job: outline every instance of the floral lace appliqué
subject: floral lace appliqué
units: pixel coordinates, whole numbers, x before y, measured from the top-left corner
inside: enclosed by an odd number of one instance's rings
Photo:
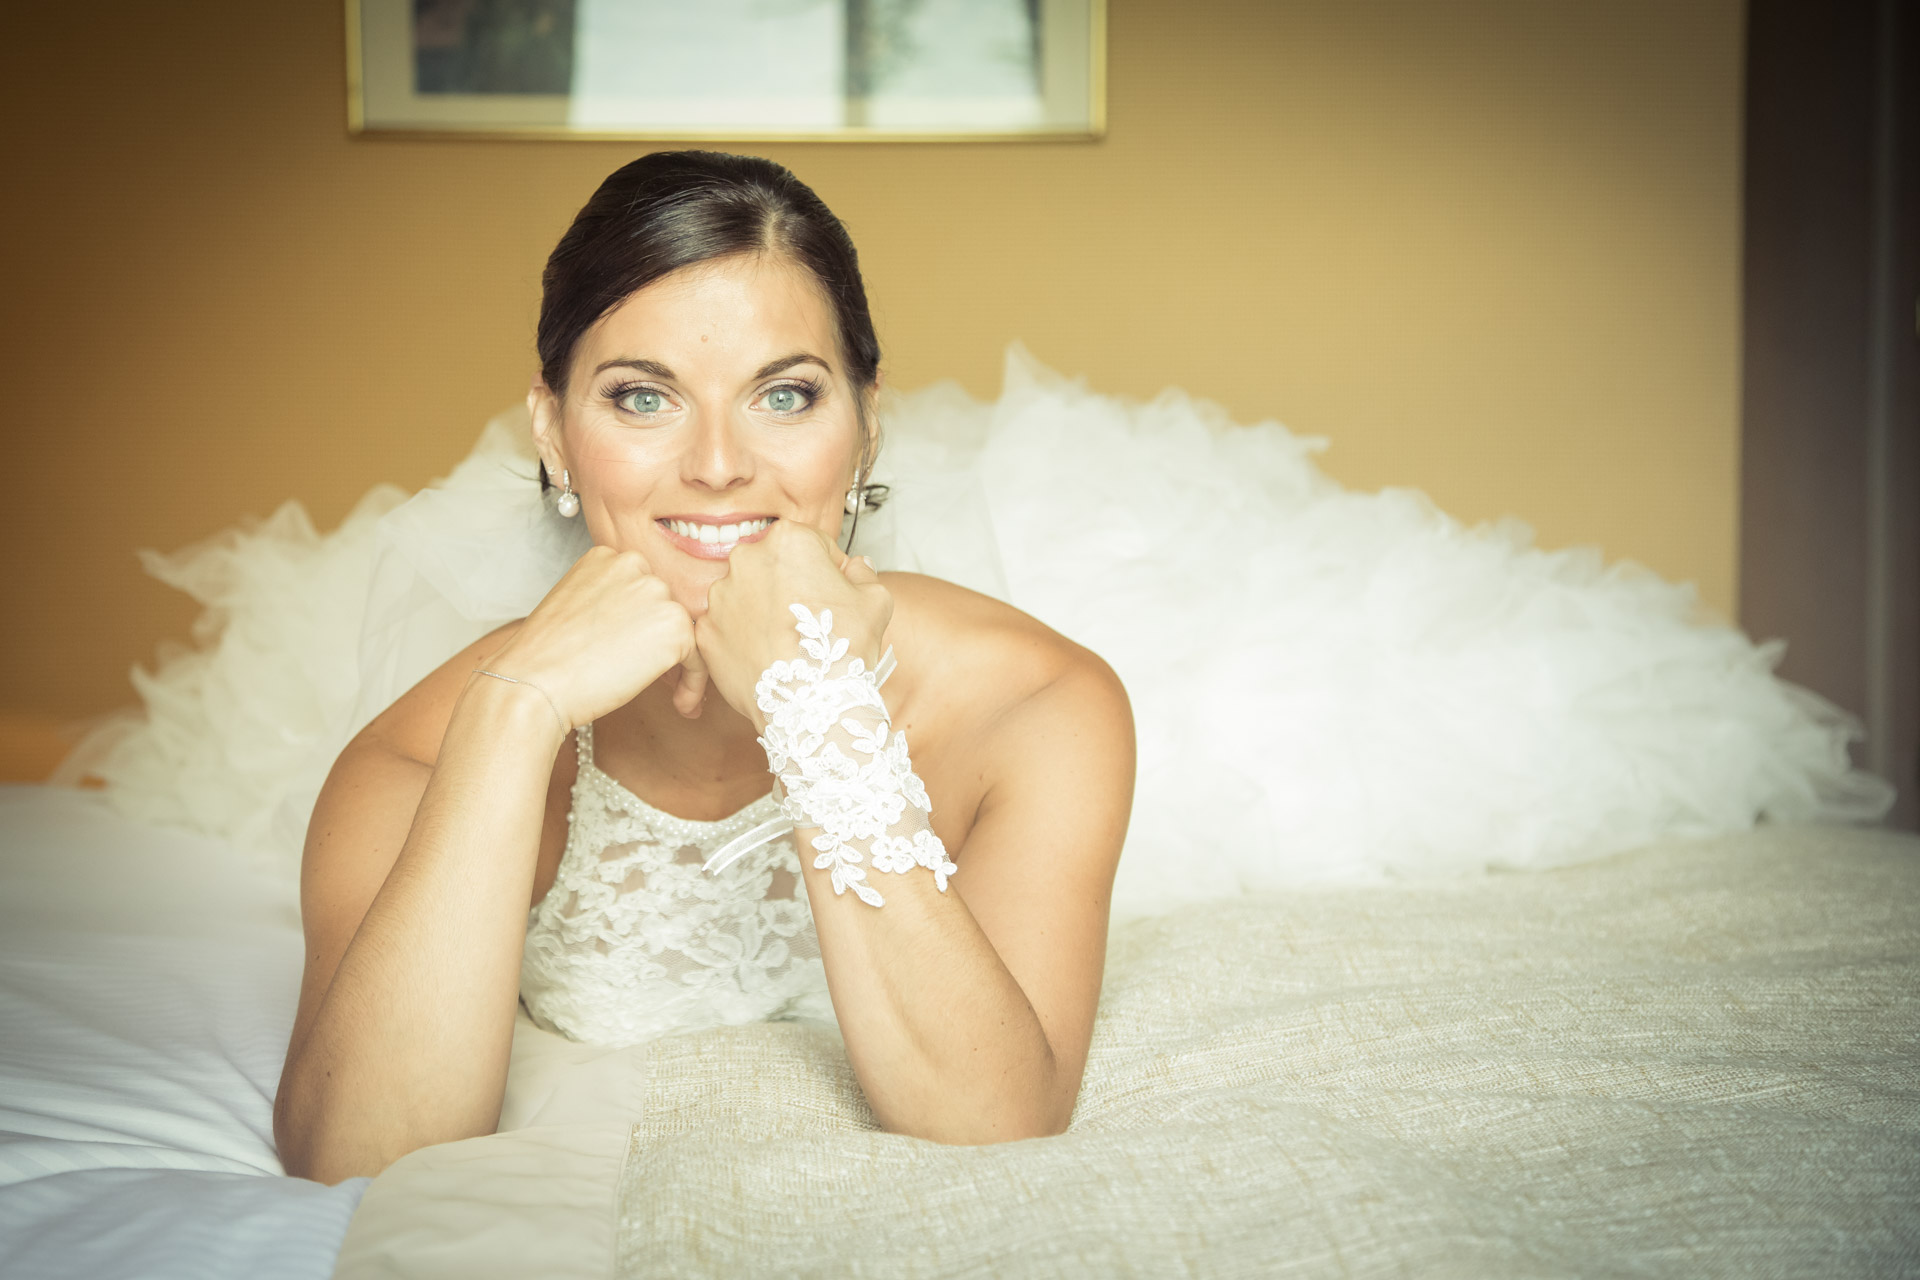
[[[536,1023],[578,1040],[605,1045],[628,1045],[671,1032],[765,1020],[833,1017],[798,853],[789,837],[762,842],[715,874],[701,868],[715,850],[781,812],[771,793],[725,819],[708,822],[681,819],[652,807],[593,764],[591,724],[575,731],[579,768],[573,791],[568,842],[552,888],[530,914],[521,973],[521,998]]]
[[[804,656],[771,664],[756,685],[757,704],[768,720],[760,741],[783,791],[782,811],[798,827],[819,829],[812,841],[815,868],[829,870],[836,896],[850,889],[869,906],[884,906],[884,898],[867,879],[867,869],[900,874],[920,866],[930,870],[941,893],[957,869],[930,825],[931,804],[922,781],[912,770],[904,735],[892,729],[876,674],[859,658],[846,659],[848,640],[833,637],[830,609],[817,616],[798,602],[791,605]]]

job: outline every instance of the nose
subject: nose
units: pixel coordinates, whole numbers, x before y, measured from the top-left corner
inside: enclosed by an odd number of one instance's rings
[[[701,413],[694,423],[687,451],[683,457],[682,478],[688,485],[722,491],[749,483],[753,477],[754,458],[751,449],[731,415],[724,412]]]

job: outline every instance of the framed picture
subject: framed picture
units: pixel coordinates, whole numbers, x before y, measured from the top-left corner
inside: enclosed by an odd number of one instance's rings
[[[1105,0],[347,0],[349,128],[356,133],[454,134],[562,139],[951,140],[1093,139],[1104,134]]]

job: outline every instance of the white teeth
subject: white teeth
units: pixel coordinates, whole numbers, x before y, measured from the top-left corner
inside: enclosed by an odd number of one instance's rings
[[[729,524],[717,525],[674,519],[663,521],[671,531],[704,544],[733,544],[764,531],[771,523],[770,517]]]

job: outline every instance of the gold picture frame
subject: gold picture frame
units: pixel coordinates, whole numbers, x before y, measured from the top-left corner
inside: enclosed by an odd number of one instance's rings
[[[655,0],[346,0],[347,126],[352,135],[424,138],[844,142],[1089,141],[1105,136],[1106,0],[788,0],[703,0],[698,6]]]

